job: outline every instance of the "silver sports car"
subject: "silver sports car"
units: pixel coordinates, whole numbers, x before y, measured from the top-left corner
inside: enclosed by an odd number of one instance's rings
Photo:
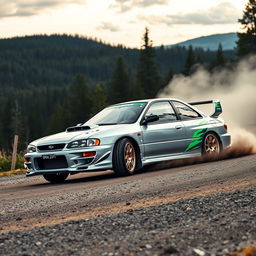
[[[72,127],[67,128],[66,131],[39,139],[29,144],[24,164],[27,170],[27,175],[43,175],[46,180],[54,183],[64,181],[68,175],[83,172],[113,169],[118,176],[129,175],[146,165],[162,161],[194,157],[204,154],[218,155],[221,151],[230,146],[230,136],[227,132],[227,127],[223,120],[218,117],[222,112],[221,104],[218,100],[204,101],[188,103],[175,99],[152,99],[148,100],[132,101],[110,106],[104,109],[85,123]],[[202,104],[211,104],[215,107],[212,115],[207,115],[192,106]]]

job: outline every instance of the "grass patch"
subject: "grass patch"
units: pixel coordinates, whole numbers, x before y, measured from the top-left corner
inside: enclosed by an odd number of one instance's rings
[[[12,157],[10,156],[0,155],[0,173],[3,172],[10,171],[11,167],[11,165]],[[16,169],[23,169],[24,167],[23,162],[24,164],[23,155],[19,154],[18,156],[17,154]]]

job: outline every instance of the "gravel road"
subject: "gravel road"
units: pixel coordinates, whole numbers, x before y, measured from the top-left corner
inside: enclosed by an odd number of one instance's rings
[[[0,215],[0,255],[141,255],[226,255],[241,248],[256,245],[256,154],[239,158],[160,170],[152,170],[129,177],[121,178],[115,178],[111,172],[83,174],[69,178],[66,183],[58,185],[50,185],[40,177],[24,179],[21,175],[0,178],[0,194],[1,198]]]

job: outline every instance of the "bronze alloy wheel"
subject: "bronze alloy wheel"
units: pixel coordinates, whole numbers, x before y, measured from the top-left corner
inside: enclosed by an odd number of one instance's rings
[[[218,139],[214,134],[210,133],[211,134],[207,134],[205,138],[204,149],[205,153],[208,155],[218,155],[220,152],[220,144]]]
[[[125,145],[124,150],[124,157],[125,165],[126,167],[129,172],[133,172],[135,170],[136,162],[136,153],[134,147],[131,142],[127,142]]]

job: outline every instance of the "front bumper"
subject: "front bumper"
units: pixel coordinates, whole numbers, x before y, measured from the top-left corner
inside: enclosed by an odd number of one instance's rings
[[[112,169],[112,145],[100,145],[102,146],[84,148],[82,149],[65,149],[57,151],[48,151],[40,152],[28,153],[24,156],[27,161],[23,164],[27,170],[26,176],[38,175],[50,173],[58,173],[63,172],[74,173],[88,171],[92,171]],[[91,157],[83,157],[82,154],[87,152],[96,152],[95,156]],[[49,156],[50,160],[44,160],[42,159]]]

